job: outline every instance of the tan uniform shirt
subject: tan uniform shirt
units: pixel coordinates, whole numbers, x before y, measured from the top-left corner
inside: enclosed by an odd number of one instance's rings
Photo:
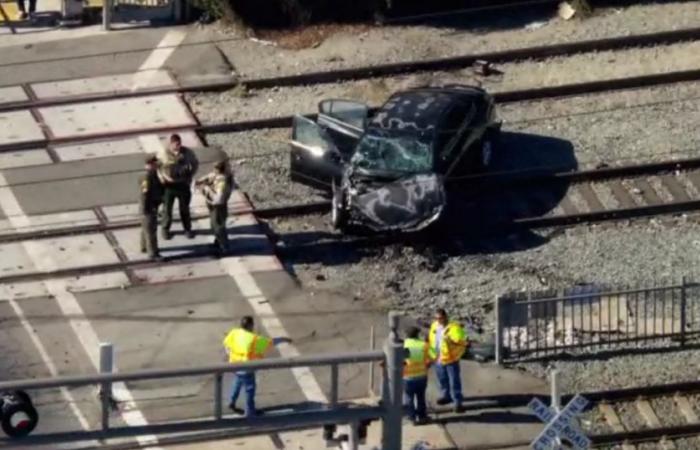
[[[207,204],[214,205],[214,206],[227,204],[233,189],[233,178],[232,174],[220,174],[215,171],[213,171],[198,180],[197,183],[206,199]]]
[[[159,178],[163,184],[190,184],[199,167],[199,162],[194,152],[190,149],[183,146],[179,154],[175,154],[167,148],[162,149],[157,155],[160,165],[158,173]]]

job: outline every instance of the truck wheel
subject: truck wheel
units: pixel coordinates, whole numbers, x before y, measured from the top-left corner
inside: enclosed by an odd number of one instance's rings
[[[23,396],[14,394],[4,395],[4,400],[1,413],[0,424],[5,434],[12,438],[17,438],[26,436],[34,430],[38,422],[38,414],[31,402],[26,402]]]
[[[337,184],[334,179],[332,186],[332,202],[331,219],[333,227],[338,230],[342,230],[347,226],[348,213],[347,213],[345,197],[341,188],[337,186]]]

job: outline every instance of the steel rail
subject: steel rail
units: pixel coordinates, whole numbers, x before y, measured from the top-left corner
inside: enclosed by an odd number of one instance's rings
[[[521,184],[566,182],[571,183],[579,183],[610,179],[658,174],[667,172],[700,168],[700,158],[688,158],[688,159],[664,161],[625,166],[575,171],[561,171],[549,169],[539,169],[507,171],[461,177],[457,180],[463,184],[503,188],[517,186]],[[72,226],[41,230],[0,234],[0,244],[28,240],[33,240],[118,230],[140,226],[140,220],[135,219],[108,223],[101,223],[88,225]],[[230,212],[232,216],[252,214],[261,219],[265,219],[322,213],[328,212],[331,206],[330,201],[318,201],[307,203],[263,208],[259,209],[251,208]],[[539,227],[536,221],[544,218],[519,219],[517,226]],[[695,202],[685,202],[674,205],[680,208],[689,208],[695,206]],[[577,223],[586,219],[569,218],[567,222]],[[632,212],[625,210],[617,210],[616,214],[628,215]],[[206,218],[206,215],[194,215],[195,220]],[[597,220],[606,220],[605,211],[598,214],[603,218]],[[589,221],[594,221],[597,216],[593,215]],[[545,218],[545,222],[555,218]],[[669,207],[668,204],[659,207]]]
[[[218,82],[139,89],[135,91],[112,92],[70,97],[32,100],[0,104],[0,112],[7,112],[22,109],[65,105],[93,101],[132,98],[151,95],[211,91],[230,89],[240,84],[250,89],[264,89],[276,87],[289,87],[357,80],[427,71],[455,70],[468,67],[481,60],[493,63],[509,63],[526,60],[535,60],[598,51],[608,51],[656,45],[667,45],[700,39],[700,28],[683,29],[630,36],[622,36],[600,39],[480,53],[422,60],[401,62],[335,70],[310,72],[300,74],[254,79],[244,79]]]
[[[669,84],[681,82],[700,80],[700,70],[682,71],[579,83],[533,89],[508,91],[492,94],[497,103],[509,103],[565,97]],[[58,138],[45,138],[17,143],[0,144],[0,152],[14,152],[64,144],[86,142],[123,137],[130,137],[146,133],[166,133],[187,130],[205,134],[230,133],[279,128],[289,128],[292,124],[294,115],[273,117],[231,122],[185,126],[171,126],[151,128],[146,130],[140,129],[81,136],[73,136]],[[317,114],[305,114],[306,117],[315,118]],[[123,97],[129,97],[134,95],[124,93]],[[370,109],[373,113],[378,108],[374,107]],[[177,92],[177,88],[171,91]]]
[[[647,87],[700,80],[700,69],[638,76],[568,84],[549,87],[498,92],[492,94],[497,104],[503,104],[592,94]],[[258,130],[259,129],[286,128],[292,126],[293,115],[216,124],[204,124],[197,127],[197,131],[206,134],[226,133]],[[316,113],[304,115],[310,118],[316,118]],[[369,110],[376,113],[377,107],[373,107]]]
[[[63,237],[75,235],[97,233],[137,227],[142,225],[138,219],[132,219],[106,223],[98,223],[87,225],[69,226],[31,231],[21,231],[10,233],[0,234],[0,244],[29,240]],[[254,209],[249,208],[230,212],[229,216],[238,216],[252,214],[257,217],[267,219],[271,218],[313,214],[328,211],[330,203],[326,201],[312,202],[304,204]],[[209,217],[203,214],[192,215],[192,220],[199,220]]]

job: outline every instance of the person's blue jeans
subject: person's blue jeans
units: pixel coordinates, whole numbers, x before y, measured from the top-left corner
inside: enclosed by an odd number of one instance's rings
[[[457,361],[446,365],[438,363],[435,364],[435,370],[441,392],[441,398],[450,399],[461,405],[463,398],[460,373],[460,362]]]
[[[241,391],[241,389],[244,389],[246,398],[245,407],[245,412],[246,416],[252,416],[256,415],[255,402],[256,385],[255,372],[236,372],[233,378],[230,401],[232,406],[235,406]]]
[[[422,377],[418,378],[410,378],[404,379],[404,404],[408,417],[412,419],[421,419],[427,417],[426,406],[427,377]]]

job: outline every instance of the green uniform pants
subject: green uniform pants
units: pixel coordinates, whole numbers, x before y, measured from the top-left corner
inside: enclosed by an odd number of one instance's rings
[[[163,205],[163,218],[162,229],[164,233],[169,233],[172,223],[174,202],[177,198],[179,209],[180,217],[184,231],[191,231],[192,227],[191,222],[190,209],[191,195],[190,186],[186,184],[172,184],[164,186]]]
[[[158,222],[157,215],[157,211],[153,210],[151,213],[142,215],[141,224],[141,251],[147,253],[151,257],[156,257],[159,253],[157,239],[157,226]]]
[[[226,229],[226,225],[228,214],[228,209],[226,204],[222,205],[208,205],[210,219],[211,229],[215,239],[215,244],[220,251],[224,252],[228,250],[228,234]]]

